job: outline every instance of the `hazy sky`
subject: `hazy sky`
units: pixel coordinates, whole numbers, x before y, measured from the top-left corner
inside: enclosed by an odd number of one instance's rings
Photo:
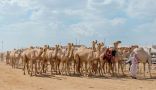
[[[76,39],[79,39],[82,44],[90,45],[91,40],[97,39],[101,41],[105,40],[107,45],[111,44],[112,42],[117,40],[121,40],[123,45],[134,44],[138,44],[147,45],[156,44],[156,0],[0,0],[0,41],[4,40],[4,49],[8,49],[26,47],[32,45],[39,45],[50,44],[51,46],[57,44],[65,44],[68,42],[76,42]],[[1,46],[0,49],[1,51]]]

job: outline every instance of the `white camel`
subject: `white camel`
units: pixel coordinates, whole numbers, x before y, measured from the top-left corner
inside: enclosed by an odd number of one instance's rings
[[[151,58],[150,54],[145,51],[141,46],[140,48],[136,48],[131,52],[134,53],[137,55],[137,60],[138,58],[139,62],[143,64],[144,72],[144,78],[145,76],[145,67],[147,62],[148,64],[148,66],[150,77],[152,77],[151,72]]]

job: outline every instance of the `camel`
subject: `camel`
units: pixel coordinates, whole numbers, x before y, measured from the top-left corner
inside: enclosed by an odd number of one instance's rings
[[[40,74],[45,73],[46,73],[47,69],[49,56],[47,54],[49,50],[49,46],[48,45],[44,45],[43,52],[39,58],[37,59],[39,59],[37,63],[38,65],[39,71],[40,69]],[[36,48],[37,48],[37,47],[36,46]]]
[[[27,64],[28,75],[30,72],[30,76],[32,76],[33,72],[33,66],[35,63],[35,76],[37,73],[37,61],[42,54],[43,53],[43,49],[41,48],[36,48],[30,47],[30,48],[26,50],[22,53],[22,57],[24,64],[24,69],[23,67],[24,73],[25,76],[25,67]],[[30,69],[29,66],[29,62],[30,64]]]
[[[48,62],[49,60],[51,67],[51,74],[52,76],[52,71],[54,68],[54,63],[56,67],[55,68],[56,73],[57,71],[57,66],[59,63],[57,58],[59,58],[57,56],[59,48],[59,45],[55,45],[55,49],[54,50],[52,49],[47,49],[46,54],[45,55],[47,56],[45,56]],[[58,65],[58,67],[59,67],[59,66]]]
[[[121,56],[121,55],[119,51],[118,52],[118,47],[121,42],[122,41],[117,41],[113,43],[114,45],[114,46],[111,51],[112,51],[112,56],[111,60],[112,64],[112,70],[113,76],[117,70],[116,63],[118,63],[118,67],[121,63],[120,64]],[[114,70],[115,70],[115,71],[114,72]]]
[[[101,48],[103,44],[99,44],[98,43],[97,48],[96,52],[94,48],[90,49],[84,47],[80,47],[75,53],[74,55],[74,59],[76,63],[76,69],[77,73],[82,73],[83,66],[84,64],[85,70],[84,68],[85,74],[85,75],[90,74],[91,74],[92,70],[94,69],[94,70],[96,74],[97,69],[95,69],[95,66],[96,68],[99,61],[101,52],[100,51]],[[94,42],[95,41],[91,42],[94,43]],[[81,72],[80,70],[81,68]]]
[[[121,70],[124,76],[123,67],[123,62],[122,64],[123,60],[122,53],[119,49],[118,51],[119,48],[118,47],[121,42],[122,41],[118,41],[114,42],[114,49],[116,52],[115,57],[114,55],[112,62],[113,60],[113,74],[115,69],[115,74],[117,70],[116,63],[118,64],[118,73],[119,75],[119,70],[121,67]]]
[[[10,51],[8,51],[5,53],[6,63],[6,64],[10,64]]]
[[[76,73],[81,74],[82,73],[83,65],[84,63],[85,65],[85,71],[87,71],[87,64],[88,60],[87,62],[88,58],[88,57],[90,53],[91,52],[94,50],[83,47],[81,47],[77,49],[77,52],[76,50],[74,56],[75,64],[76,69],[75,67],[76,70]]]
[[[11,64],[12,68],[15,68],[15,59],[16,49],[14,49],[14,50],[10,52],[10,56]]]
[[[147,62],[148,64],[149,73],[150,77],[152,77],[151,72],[151,58],[150,54],[149,54],[141,47],[139,48],[135,48],[132,52],[131,54],[134,53],[137,55],[137,60],[138,58],[139,62],[143,64],[144,72],[144,79],[145,77],[145,67]]]
[[[74,47],[73,43],[68,43],[68,45],[65,51],[61,53],[63,54],[59,56],[60,58],[60,63],[62,66],[61,73],[62,75],[64,70],[66,74],[71,74],[69,73],[70,69],[69,71],[70,68],[69,65],[72,60],[73,55]]]
[[[4,53],[2,52],[0,52],[0,60],[3,61],[4,59]]]
[[[103,51],[100,56],[100,62],[98,63],[100,63],[99,67],[99,71],[100,75],[104,75],[102,74],[106,73],[107,65],[106,66],[107,62],[108,61],[104,60],[104,56],[106,53],[107,48],[105,47],[103,47],[103,50],[101,51]]]
[[[91,67],[92,72],[94,72],[96,74],[99,70],[98,71],[99,67],[100,66],[98,66],[100,62],[100,55],[103,53],[104,49],[104,43],[103,42],[101,43],[97,43],[97,47],[95,52],[91,52],[93,53],[89,55],[92,57],[88,60],[91,60],[90,64],[92,65],[90,65]],[[93,59],[91,59],[91,58],[92,58]]]
[[[14,65],[17,69],[19,66],[19,62],[21,58],[21,53],[22,51],[21,50],[17,50],[14,55],[14,60],[15,58],[13,65],[14,63]]]
[[[128,62],[129,66],[129,71],[130,69],[131,63],[132,62],[128,61],[129,56],[131,56],[131,52],[132,53],[134,49],[140,47],[137,45],[133,45],[131,46],[128,48],[129,47],[125,48],[125,50],[123,52],[123,60],[124,60],[126,64],[124,64],[124,68],[126,71],[126,65]]]
[[[106,73],[107,69],[107,62],[109,66],[108,70],[109,68],[108,72],[110,73],[110,69],[111,70],[113,75],[114,75],[117,70],[116,64],[118,63],[118,74],[119,72],[119,68],[121,68],[123,75],[124,73],[123,72],[122,57],[122,53],[118,50],[118,46],[121,42],[122,41],[118,41],[114,42],[114,47],[112,48],[108,48],[104,50],[104,51],[100,56],[100,69],[99,69],[102,75],[102,72]],[[115,69],[115,72],[114,71]]]
[[[70,70],[71,72],[70,68],[72,68],[71,65],[72,67],[72,62],[74,62],[74,57],[75,47],[73,43],[71,43],[71,45],[69,47],[69,54],[66,64],[67,67],[66,68],[68,74],[70,75]]]

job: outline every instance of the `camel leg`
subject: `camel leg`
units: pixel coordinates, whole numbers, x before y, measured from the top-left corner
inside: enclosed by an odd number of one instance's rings
[[[105,63],[103,62],[101,62],[101,67],[100,65],[101,71],[101,75],[104,75],[105,71],[105,67],[104,69],[105,65]]]
[[[13,69],[13,59],[11,59],[11,64]]]
[[[48,65],[46,60],[45,62],[45,73],[47,73],[48,69]]]
[[[62,66],[61,69],[61,73],[63,76],[64,70],[64,64],[65,63],[61,62]]]
[[[15,68],[15,59],[13,59],[13,68]]]
[[[117,71],[117,64],[116,66],[117,63],[115,61],[113,67],[114,65],[114,72],[116,75]]]
[[[19,64],[19,59],[17,59],[16,62],[16,68],[18,68]]]
[[[119,69],[121,69],[123,76],[124,74],[124,70],[123,72],[124,67],[121,61],[119,62],[118,63],[118,76],[119,74]]]
[[[53,72],[52,73],[53,66],[52,61],[50,61],[51,67],[51,76]]]
[[[146,63],[143,63],[144,73],[144,77],[145,79],[145,75],[146,71],[145,73],[145,67]]]
[[[66,63],[64,61],[63,65],[64,63],[63,67],[63,71],[66,76]]]
[[[25,62],[26,65],[27,63],[27,68],[28,74],[30,74],[29,63],[29,61]]]
[[[85,62],[85,74],[86,76],[88,71],[87,68],[87,62]]]
[[[105,65],[105,64],[104,61],[101,67],[101,74],[104,75],[105,71],[105,67],[104,69]]]
[[[65,62],[65,73],[67,76],[68,73],[68,69],[67,71],[68,67],[67,62]]]
[[[31,71],[30,76],[32,76],[33,70],[33,61],[32,59],[30,63],[31,65]]]
[[[114,75],[114,70],[115,66],[113,62],[111,65],[112,74]]]
[[[102,76],[102,72],[103,68],[101,67],[103,67],[103,63],[101,61],[99,68],[99,75]]]
[[[141,69],[142,66],[139,66],[143,64],[140,63],[138,67],[139,72],[141,75],[142,71],[142,67]],[[143,66],[144,68],[144,63]]]
[[[121,69],[123,76],[124,74],[124,66],[122,62],[121,64]]]
[[[103,69],[103,73],[106,74],[107,72],[107,63],[105,61],[104,63],[103,66],[104,64]]]
[[[106,73],[110,73],[110,67],[108,62],[105,63],[105,68],[104,66]]]
[[[109,71],[113,68],[111,68],[111,63],[108,63],[109,67],[108,69],[108,73],[112,73]],[[107,68],[107,67],[106,66],[106,68]]]
[[[56,64],[57,69],[56,67],[56,71],[58,74],[62,74],[60,72],[60,67],[59,69],[60,65],[60,61],[57,60],[57,66]]]
[[[70,74],[70,62],[68,60],[67,65],[67,72],[69,76]]]
[[[112,63],[107,63],[107,67],[106,65],[107,71],[109,73],[111,73],[111,64]],[[110,64],[110,66],[108,65]]]
[[[104,73],[104,61],[100,67],[101,69],[101,75],[105,74]]]
[[[24,73],[23,73],[25,76],[25,67],[26,63],[24,61],[24,65],[23,69]]]
[[[120,63],[118,61],[117,65],[118,63],[118,70],[117,71],[119,76],[119,70],[121,67]]]
[[[42,65],[42,72],[45,73],[45,64],[43,60]]]
[[[35,61],[35,77],[37,74],[37,63]]]
[[[41,65],[41,73],[44,73],[44,64],[42,60]]]
[[[52,76],[52,72],[53,66],[51,62],[51,64],[51,74]]]
[[[69,61],[67,61],[65,65],[67,65],[65,67],[66,71],[66,75],[69,75]]]
[[[150,77],[151,78],[152,77],[151,72],[151,66],[148,62],[148,66]]]
[[[57,61],[55,61],[55,72],[57,75],[57,65],[58,65]]]
[[[37,63],[37,67],[38,71],[37,73],[41,72],[40,71],[40,63],[39,65],[40,61],[40,59]]]
[[[74,70],[74,74],[75,76],[75,61],[72,63],[74,63],[73,67],[74,66],[73,68]]]

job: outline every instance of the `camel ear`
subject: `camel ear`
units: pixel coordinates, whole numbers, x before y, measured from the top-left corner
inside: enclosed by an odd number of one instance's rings
[[[73,46],[74,46],[73,42],[72,45]]]

